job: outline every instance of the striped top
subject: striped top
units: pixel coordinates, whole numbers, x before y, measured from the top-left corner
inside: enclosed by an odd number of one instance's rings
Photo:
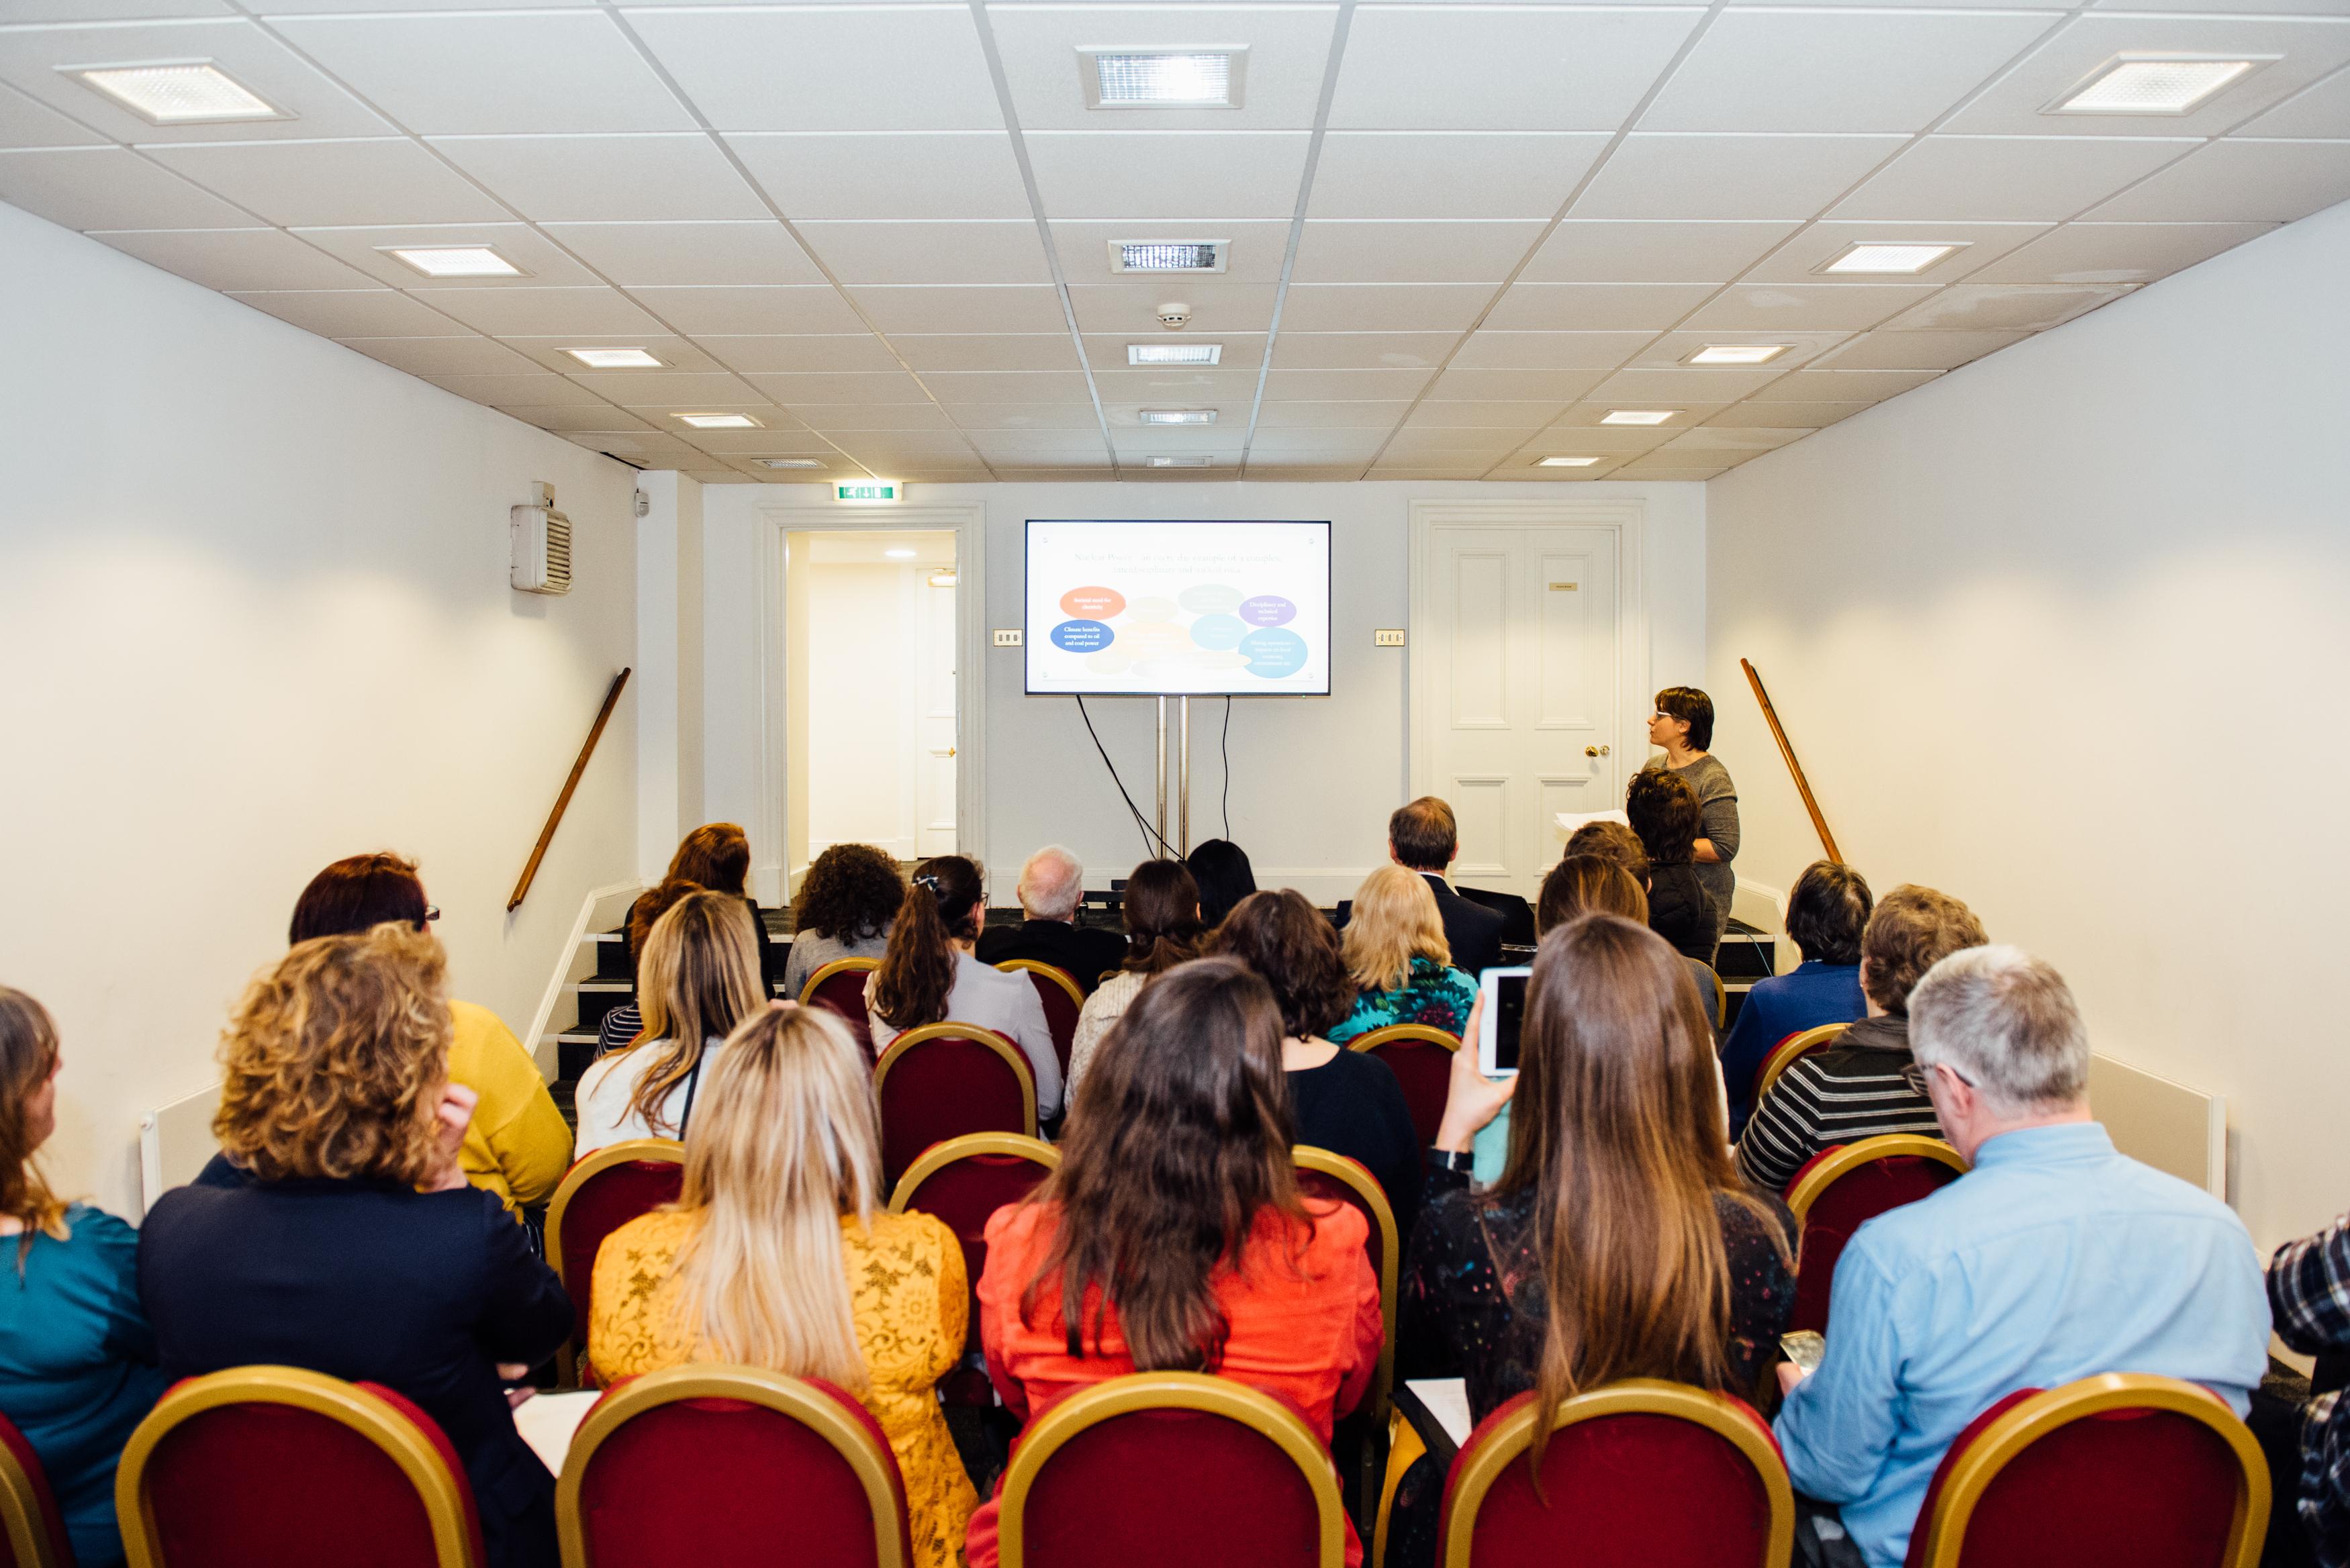
[[[1908,1086],[1901,1071],[1912,1063],[1906,1017],[1887,1015],[1862,1020],[1845,1032],[1833,1048],[1802,1058],[1786,1071],[1755,1109],[1740,1140],[1736,1158],[1742,1176],[1757,1189],[1782,1192],[1805,1163],[1828,1147],[1895,1133],[1942,1136],[1930,1101]]]

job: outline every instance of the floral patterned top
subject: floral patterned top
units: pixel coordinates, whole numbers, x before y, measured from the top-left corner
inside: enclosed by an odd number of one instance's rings
[[[966,1526],[978,1501],[937,1401],[933,1386],[964,1354],[970,1293],[962,1250],[951,1229],[931,1215],[882,1213],[866,1230],[849,1216],[842,1220],[844,1260],[852,1294],[857,1338],[872,1381],[860,1399],[885,1432],[904,1480],[916,1568],[951,1568],[962,1561]],[[598,1251],[593,1280],[588,1355],[599,1375],[610,1381],[695,1360],[685,1331],[677,1324],[679,1252],[702,1220],[693,1212],[660,1211],[639,1218],[611,1233]]]
[[[1464,971],[1424,956],[1414,956],[1406,984],[1391,991],[1359,991],[1352,1013],[1323,1036],[1335,1044],[1343,1044],[1361,1033],[1399,1023],[1419,1024],[1459,1036],[1478,994],[1478,981]]]

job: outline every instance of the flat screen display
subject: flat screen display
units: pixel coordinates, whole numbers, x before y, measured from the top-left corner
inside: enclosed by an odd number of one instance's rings
[[[1030,694],[1124,695],[1328,695],[1330,689],[1330,524],[1326,521],[1142,521],[1032,519],[1027,522],[1024,597],[1025,691]]]

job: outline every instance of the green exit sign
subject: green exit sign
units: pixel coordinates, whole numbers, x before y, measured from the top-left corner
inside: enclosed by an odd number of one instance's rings
[[[894,504],[901,500],[901,486],[894,482],[869,481],[856,483],[836,483],[836,502],[865,504]]]

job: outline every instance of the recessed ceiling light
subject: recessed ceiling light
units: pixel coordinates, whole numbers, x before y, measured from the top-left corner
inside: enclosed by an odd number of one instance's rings
[[[391,255],[421,275],[433,278],[516,276],[525,275],[522,270],[490,246],[442,246],[438,247],[386,247]]]
[[[1196,365],[1215,365],[1220,363],[1222,345],[1218,343],[1155,343],[1128,345],[1128,362],[1130,366]]]
[[[1112,273],[1141,272],[1162,273],[1224,273],[1229,242],[1218,241],[1183,241],[1107,242],[1109,266]]]
[[[293,119],[206,61],[147,65],[68,68],[70,74],[151,122],[159,125]]]
[[[1708,344],[1686,358],[1685,363],[1696,365],[1726,365],[1749,366],[1765,363],[1788,351],[1794,346],[1786,344],[1738,344],[1718,345]]]
[[[1242,47],[1205,49],[1122,50],[1107,48],[1079,48],[1079,64],[1087,109],[1239,108],[1242,104],[1247,51]]]
[[[2278,57],[2230,57],[2168,54],[2124,54],[2105,64],[2071,91],[2043,109],[2043,114],[2185,115],[2259,67]]]
[[[773,470],[813,470],[824,468],[825,464],[819,460],[802,458],[768,458],[754,460],[757,465]]]
[[[1180,456],[1157,455],[1148,458],[1148,466],[1153,468],[1205,468],[1211,466],[1211,460],[1206,456]]]
[[[1613,410],[1605,415],[1599,422],[1607,425],[1627,425],[1648,426],[1661,425],[1675,417],[1680,410]]]
[[[1140,424],[1163,426],[1204,425],[1214,423],[1218,411],[1211,409],[1198,410],[1141,410],[1138,415]]]
[[[913,559],[917,552],[910,548],[889,548],[883,552],[886,557],[891,559]]]
[[[572,348],[563,351],[588,367],[602,369],[660,367],[665,363],[644,349],[633,348]]]
[[[761,428],[758,421],[749,415],[737,412],[714,412],[711,413],[680,413],[672,416],[690,427],[708,430]]]
[[[1863,274],[1915,275],[1924,272],[1964,247],[1964,243],[1891,243],[1856,242],[1814,271],[1825,274],[1842,275]]]
[[[1578,468],[1595,466],[1604,460],[1596,456],[1548,456],[1539,460],[1534,466],[1567,468]]]

